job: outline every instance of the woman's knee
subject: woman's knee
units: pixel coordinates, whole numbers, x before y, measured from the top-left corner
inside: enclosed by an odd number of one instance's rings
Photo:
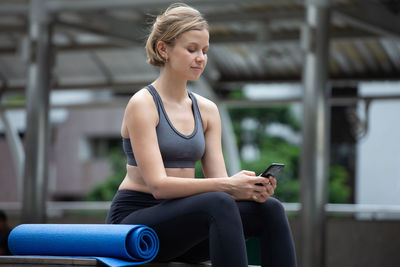
[[[223,192],[209,192],[204,194],[208,195],[206,196],[209,202],[213,204],[212,206],[232,207],[236,207],[236,203],[232,196],[227,193]]]
[[[219,201],[226,202],[230,203],[230,202],[234,203],[235,202],[233,198],[230,194],[223,192],[210,192],[206,193],[207,197],[215,201]]]
[[[285,214],[285,209],[283,205],[278,199],[271,197],[264,203],[264,209],[266,209],[268,213],[279,214]]]
[[[207,200],[207,204],[206,206],[210,213],[214,215],[222,214],[227,212],[231,213],[239,210],[238,209],[236,202],[231,195],[228,194],[224,192],[209,192],[204,194]]]
[[[212,236],[223,236],[225,240],[229,235],[229,239],[236,235],[239,239],[243,235],[242,222],[240,213],[239,208],[236,202],[231,195],[223,192],[211,192],[207,194],[208,200],[206,209],[209,217],[210,226],[212,226],[210,232]],[[235,234],[231,233],[235,231]],[[236,240],[235,242],[241,242]],[[219,233],[216,235],[214,234]]]

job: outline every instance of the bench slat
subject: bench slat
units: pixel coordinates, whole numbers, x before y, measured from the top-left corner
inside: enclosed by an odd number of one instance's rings
[[[61,266],[107,266],[100,261],[96,259],[84,258],[75,258],[51,256],[52,257],[30,256],[0,256],[0,265],[7,267],[31,267],[56,266],[54,265]],[[151,262],[146,264],[140,265],[146,267],[209,267],[212,265],[210,263],[196,264],[183,263],[179,262],[161,263],[155,263]],[[249,265],[249,267],[258,267],[253,265]]]
[[[49,265],[72,266],[107,266],[95,259],[74,258],[64,257],[39,257],[41,256],[36,257],[16,256],[0,256],[0,265],[3,266],[44,266]]]

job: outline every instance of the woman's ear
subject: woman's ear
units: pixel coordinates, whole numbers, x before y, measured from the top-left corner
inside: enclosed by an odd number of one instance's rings
[[[158,41],[156,47],[156,48],[158,52],[164,60],[168,61],[167,45],[166,43],[162,41]]]

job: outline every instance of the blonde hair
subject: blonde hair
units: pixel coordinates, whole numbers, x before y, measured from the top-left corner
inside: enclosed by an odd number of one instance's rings
[[[185,32],[192,30],[210,30],[207,22],[199,11],[183,3],[176,3],[169,6],[161,15],[157,16],[147,40],[146,45],[147,63],[156,66],[164,66],[167,60],[158,53],[157,44],[160,41],[173,46],[176,39]]]

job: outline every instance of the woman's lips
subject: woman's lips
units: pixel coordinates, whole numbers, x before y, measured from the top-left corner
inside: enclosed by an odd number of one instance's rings
[[[202,71],[203,68],[198,66],[194,67],[190,67],[193,69],[198,71]]]

